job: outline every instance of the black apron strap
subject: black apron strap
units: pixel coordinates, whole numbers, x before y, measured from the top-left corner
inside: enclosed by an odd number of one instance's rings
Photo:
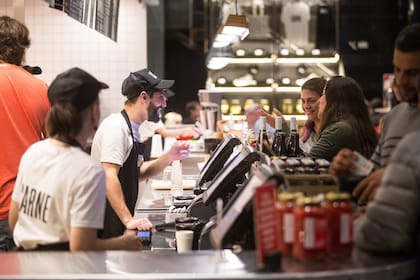
[[[127,159],[123,164],[119,171],[118,176],[123,192],[125,202],[132,215],[134,215],[135,206],[137,199],[138,191],[139,169],[137,165],[139,155],[141,151],[141,143],[135,141],[130,121],[124,109],[121,113],[126,121],[130,131],[133,141],[133,146]],[[105,214],[104,229],[99,231],[99,237],[103,238],[107,238],[119,236],[123,234],[126,228],[114,211],[107,199]]]
[[[60,243],[55,243],[42,245],[38,245],[36,248],[32,249],[23,249],[22,247],[18,247],[17,250],[20,251],[70,251],[70,249],[69,242],[64,242]]]

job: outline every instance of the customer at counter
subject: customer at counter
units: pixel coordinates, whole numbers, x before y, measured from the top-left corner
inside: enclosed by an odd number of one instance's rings
[[[50,107],[47,96],[47,84],[36,78],[21,66],[26,50],[30,45],[29,31],[24,24],[8,16],[0,16],[0,85],[1,89],[0,100],[0,118],[1,122],[0,131],[0,152],[2,159],[0,166],[0,252],[14,249],[13,238],[8,223],[9,208],[18,170],[19,162],[23,154],[30,145],[43,138],[43,130],[45,118]]]
[[[320,130],[317,142],[312,148],[309,153],[310,157],[326,159],[330,161],[341,148],[348,148],[357,151],[366,157],[370,157],[377,143],[377,136],[370,119],[368,111],[364,101],[364,96],[362,90],[356,81],[349,77],[339,76],[334,76],[326,83],[322,97],[319,100],[319,109],[318,116],[320,120]]]
[[[396,96],[401,103],[394,107],[383,119],[382,124],[379,141],[374,153],[370,159],[375,166],[374,171],[356,185],[353,192],[353,196],[357,197],[359,203],[364,203],[372,199],[377,188],[383,176],[384,168],[387,164],[395,148],[399,142],[407,133],[420,129],[420,113],[416,106],[418,106],[418,98],[416,90],[416,76],[420,71],[420,23],[405,26],[398,35],[395,42],[393,58],[395,81]],[[336,156],[331,163],[330,168],[330,173],[341,177],[342,181],[348,184],[347,179],[350,171],[354,166],[355,155],[351,149],[342,149]]]
[[[355,227],[355,244],[354,257],[360,261],[373,261],[372,259],[382,258],[387,259],[396,259],[404,257],[416,257],[420,259],[420,167],[420,146],[418,140],[420,137],[420,130],[406,134],[398,144],[393,153],[385,170],[380,184],[373,199],[367,206],[366,213],[362,215],[356,220]],[[420,75],[417,75],[417,89],[419,95],[420,93]],[[420,111],[420,102],[416,109]]]
[[[320,119],[318,118],[319,104],[319,99],[322,95],[323,90],[327,81],[323,78],[319,77],[315,77],[306,81],[302,86],[300,95],[302,103],[302,108],[305,113],[307,118],[301,132],[299,140],[301,149],[304,153],[308,153],[312,147],[317,141],[318,133],[319,135]],[[267,117],[267,122],[272,126],[274,126],[275,119],[274,116],[260,109],[260,114]],[[278,109],[273,110],[273,114],[278,116],[282,116],[282,114]],[[283,125],[287,127],[287,124],[283,118]]]
[[[316,144],[318,135],[319,135],[321,122],[318,116],[319,108],[319,100],[322,95],[326,83],[326,79],[317,77],[308,80],[302,85],[300,94],[302,103],[302,108],[305,113],[307,118],[301,132],[300,137],[300,147],[304,153],[308,153],[315,144]]]
[[[160,157],[154,160],[143,162],[142,157],[144,146],[140,141],[139,126],[148,119],[148,108],[154,95],[159,94],[173,86],[174,80],[163,80],[146,68],[129,74],[122,84],[122,93],[127,99],[121,112],[112,114],[102,121],[93,139],[91,154],[94,159],[101,163],[105,170],[106,176],[107,200],[104,229],[99,233],[102,238],[119,236],[127,229],[134,229],[147,230],[153,226],[148,219],[133,219],[138,192],[139,180],[144,180],[158,174],[174,160],[184,159],[189,153],[189,145],[185,143],[175,143],[169,150]]]
[[[25,250],[68,250],[72,251],[93,250],[137,250],[141,248],[140,241],[134,231],[112,239],[97,239],[97,230],[103,227],[106,194],[105,177],[104,169],[83,150],[89,137],[94,133],[99,121],[99,104],[98,93],[109,86],[99,81],[86,72],[78,68],[73,68],[58,75],[48,88],[48,97],[52,106],[47,116],[46,127],[48,138],[32,145],[23,155],[20,163],[9,216],[9,224],[13,232],[16,245]]]
[[[259,135],[260,129],[260,116],[265,116],[266,114],[267,113],[262,113],[262,111],[266,112],[261,108],[259,104],[253,103],[244,108],[244,111],[246,120],[245,124],[246,124],[245,128],[246,130],[250,130],[256,133],[256,135]],[[275,130],[272,125],[271,126],[267,120],[266,127],[266,129],[270,134],[271,139],[273,139]],[[270,117],[272,117],[271,114]]]

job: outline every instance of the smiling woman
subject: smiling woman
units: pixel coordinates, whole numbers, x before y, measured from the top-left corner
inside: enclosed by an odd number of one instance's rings
[[[300,94],[302,103],[302,108],[307,117],[307,120],[304,125],[300,137],[300,145],[303,152],[309,152],[312,147],[316,142],[317,137],[319,133],[320,121],[318,117],[319,102],[318,101],[321,96],[326,83],[326,79],[317,77],[308,80],[302,85]]]

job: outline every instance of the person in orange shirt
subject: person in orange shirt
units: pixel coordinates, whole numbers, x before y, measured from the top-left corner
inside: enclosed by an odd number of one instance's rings
[[[8,251],[14,248],[12,236],[8,224],[8,216],[11,198],[16,179],[19,162],[22,155],[31,144],[43,138],[43,124],[50,106],[47,96],[47,85],[27,71],[21,66],[26,50],[30,45],[29,31],[24,24],[8,16],[0,16],[0,23],[0,135],[0,153],[1,157],[0,170],[0,251]]]

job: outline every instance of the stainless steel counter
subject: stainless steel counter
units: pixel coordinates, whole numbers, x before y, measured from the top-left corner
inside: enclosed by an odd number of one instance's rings
[[[83,252],[77,253],[55,252],[30,252],[0,253],[0,279],[334,279],[351,280],[355,279],[384,280],[406,279],[412,274],[416,267],[416,262],[410,261],[373,267],[363,267],[355,265],[349,260],[320,262],[307,264],[286,258],[282,261],[283,267],[281,272],[261,273],[257,272],[253,265],[253,251],[238,256],[228,251],[224,251],[224,258],[219,260],[215,251],[196,251],[185,254],[178,254],[174,251],[155,251],[129,252],[109,251],[107,252]]]

